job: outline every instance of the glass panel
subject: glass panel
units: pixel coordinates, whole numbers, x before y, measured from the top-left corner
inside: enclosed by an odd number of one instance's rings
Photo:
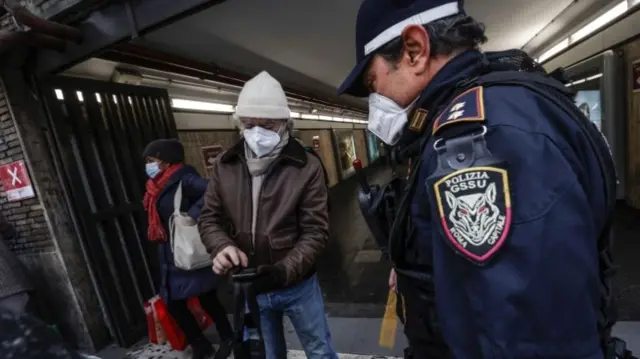
[[[369,160],[370,162],[374,162],[376,160],[380,157],[380,153],[378,143],[379,141],[377,137],[370,132],[366,131],[367,135],[367,139],[369,156]]]
[[[355,149],[355,145],[353,136],[353,132],[350,130],[346,131],[342,130],[343,131],[335,131],[337,139],[338,148],[339,152],[339,159],[341,168],[343,172],[343,178],[346,178],[353,170],[353,162],[357,157]]]
[[[575,99],[576,104],[591,121],[595,123],[598,128],[601,129],[602,119],[603,114],[602,111],[602,93],[600,87],[600,78],[594,78],[596,79],[588,80],[576,85],[574,85],[577,92]]]

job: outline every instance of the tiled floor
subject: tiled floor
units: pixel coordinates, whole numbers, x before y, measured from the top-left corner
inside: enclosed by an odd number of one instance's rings
[[[380,358],[393,358],[400,357],[406,344],[406,340],[400,327],[397,333],[395,347],[391,349],[380,348],[378,344],[378,333],[381,323],[381,319],[353,318],[328,318],[332,333],[332,339],[336,350],[341,353],[341,359],[368,359],[373,357]],[[159,346],[150,346],[145,343],[140,343],[137,347],[128,351],[120,348],[112,347],[98,354],[101,359],[182,359],[185,353],[174,352]],[[640,353],[640,322],[621,322],[614,329],[614,335],[627,341],[628,348],[635,353]],[[290,351],[289,358],[305,358],[298,340],[290,324],[286,322],[285,327],[287,342]]]

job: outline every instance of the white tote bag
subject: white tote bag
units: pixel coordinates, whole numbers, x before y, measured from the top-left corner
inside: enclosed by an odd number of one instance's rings
[[[184,270],[193,270],[203,268],[212,265],[212,259],[202,242],[196,221],[192,218],[181,214],[180,209],[182,201],[182,182],[180,182],[176,191],[174,198],[174,212],[171,217],[169,223],[171,246],[173,253],[174,263],[177,268]]]

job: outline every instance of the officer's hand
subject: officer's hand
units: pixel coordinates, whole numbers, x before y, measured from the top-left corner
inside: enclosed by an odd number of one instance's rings
[[[389,277],[388,284],[390,289],[396,291],[396,273],[394,269],[391,269]]]
[[[238,267],[246,268],[248,265],[248,259],[245,253],[238,248],[234,246],[227,246],[221,251],[217,254],[213,260],[213,271],[219,275],[223,275],[227,273],[231,268]]]

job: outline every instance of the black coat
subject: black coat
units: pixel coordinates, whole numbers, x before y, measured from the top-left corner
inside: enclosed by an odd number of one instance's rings
[[[160,295],[165,301],[186,299],[216,289],[219,279],[213,272],[212,267],[207,267],[193,271],[184,271],[175,267],[170,242],[159,242],[159,254],[161,274],[161,286]],[[184,166],[170,178],[168,182],[159,194],[156,204],[158,212],[164,229],[169,236],[169,219],[174,211],[174,197],[181,180],[183,195],[180,212],[185,212],[194,219],[198,220],[203,203],[203,196],[209,183],[200,176],[192,166]]]

